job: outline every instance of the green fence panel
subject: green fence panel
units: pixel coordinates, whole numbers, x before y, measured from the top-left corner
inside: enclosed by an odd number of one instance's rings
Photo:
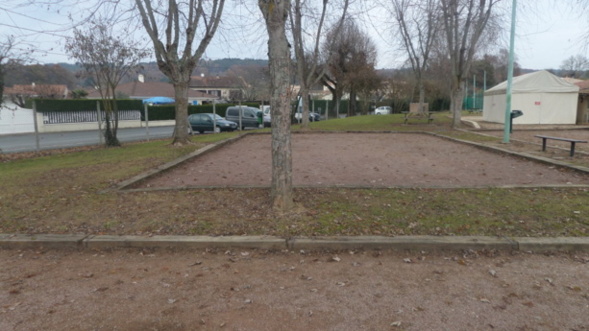
[[[463,109],[470,110],[481,110],[483,109],[484,101],[484,96],[481,92],[481,94],[477,94],[473,97],[472,95],[470,96],[465,97],[463,101]]]

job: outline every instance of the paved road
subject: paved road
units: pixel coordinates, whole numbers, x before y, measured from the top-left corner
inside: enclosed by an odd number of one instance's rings
[[[57,133],[39,133],[39,149],[42,150],[74,147],[96,145],[101,143],[98,130],[90,131],[63,132]],[[149,127],[149,136],[146,128],[139,128],[119,129],[117,136],[121,142],[127,142],[165,138],[171,137],[173,132],[174,126],[166,126],[164,127]],[[35,134],[18,134],[14,135],[0,135],[0,151],[3,153],[11,153],[35,151],[37,147]]]

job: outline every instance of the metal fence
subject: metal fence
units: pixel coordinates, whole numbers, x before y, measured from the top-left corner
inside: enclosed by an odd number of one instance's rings
[[[43,124],[55,124],[78,123],[85,123],[98,122],[98,114],[96,110],[89,110],[85,111],[76,111],[54,112],[43,112]],[[141,120],[141,112],[138,110],[118,110],[118,116],[119,120]],[[105,117],[105,112],[101,110],[101,120],[104,121]]]

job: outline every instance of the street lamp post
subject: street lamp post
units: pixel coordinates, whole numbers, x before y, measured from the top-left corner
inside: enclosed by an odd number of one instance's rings
[[[512,5],[511,33],[510,36],[510,47],[508,69],[508,74],[506,94],[506,104],[504,125],[504,129],[503,142],[508,144],[510,140],[511,124],[511,114],[512,84],[513,78],[514,56],[514,50],[515,28],[516,18],[517,4],[517,0],[513,0]]]

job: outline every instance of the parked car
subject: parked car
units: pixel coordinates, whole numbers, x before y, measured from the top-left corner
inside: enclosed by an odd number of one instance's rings
[[[232,106],[227,108],[225,116],[226,120],[234,122],[239,125],[241,117],[241,129],[245,129],[246,127],[257,128],[259,127],[258,116],[258,112],[261,112],[261,110],[257,108],[245,106]]]
[[[391,114],[392,112],[392,108],[389,106],[381,106],[377,108],[376,108],[374,112],[375,115],[384,115]]]
[[[309,112],[309,121],[311,122],[320,121],[321,118],[320,114],[313,112]],[[295,119],[300,121],[302,117],[302,111],[300,112],[297,111],[295,114]]]
[[[208,113],[199,113],[188,116],[188,120],[189,124],[193,131],[196,131],[200,133],[204,133],[206,131],[212,131],[216,132],[227,131],[233,131],[237,129],[237,123],[227,120],[220,116],[216,114]]]
[[[270,106],[266,105],[261,106],[261,107],[263,114],[263,121],[264,127],[271,127],[271,121]]]
[[[295,114],[294,116],[296,120],[300,122],[302,118],[303,106],[302,98],[299,95],[298,99]],[[320,114],[313,112],[310,111],[310,108],[309,110],[309,121],[313,122],[315,121],[319,121],[321,118]],[[311,103],[311,99],[309,98],[308,102]]]

